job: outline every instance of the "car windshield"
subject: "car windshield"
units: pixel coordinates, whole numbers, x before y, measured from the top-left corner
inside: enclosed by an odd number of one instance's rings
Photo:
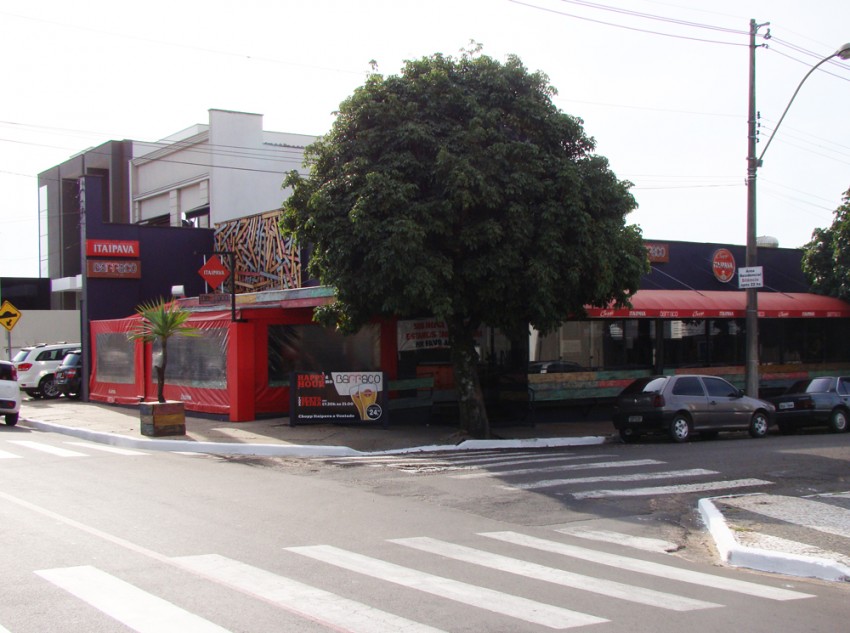
[[[622,393],[625,395],[631,395],[641,393],[649,393],[662,391],[661,390],[669,378],[661,376],[663,377],[649,377],[638,379],[625,388]]]

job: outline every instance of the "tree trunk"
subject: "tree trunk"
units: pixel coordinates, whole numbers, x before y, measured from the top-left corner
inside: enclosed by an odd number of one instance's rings
[[[490,437],[490,427],[479,377],[477,363],[478,359],[475,351],[473,334],[474,330],[462,324],[449,324],[449,332],[454,378],[458,398],[460,421],[460,428],[473,437],[486,439]]]
[[[160,364],[156,366],[157,380],[157,398],[159,403],[165,403],[166,401],[164,397],[165,371],[167,360],[167,342],[164,338],[161,342],[161,349]]]

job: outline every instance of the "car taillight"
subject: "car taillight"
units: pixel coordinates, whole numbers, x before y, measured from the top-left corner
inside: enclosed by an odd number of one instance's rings
[[[16,382],[18,378],[17,371],[16,367],[13,365],[11,369],[11,380]]]
[[[652,406],[655,408],[661,408],[665,406],[665,400],[662,394],[655,394],[652,401]]]
[[[815,407],[814,402],[812,398],[806,398],[798,401],[797,406],[798,409],[814,409]]]
[[[77,370],[73,368],[64,371],[65,375],[69,378],[71,378],[75,376],[77,372]]]
[[[17,366],[18,371],[25,372],[29,371],[32,367],[32,363],[22,363],[18,365]]]

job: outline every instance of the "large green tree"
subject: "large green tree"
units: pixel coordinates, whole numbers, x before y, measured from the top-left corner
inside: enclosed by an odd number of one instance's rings
[[[850,302],[850,188],[843,196],[843,204],[836,209],[832,225],[825,229],[818,228],[813,231],[812,240],[804,246],[802,268],[812,286],[812,290],[817,293],[837,297]]]
[[[625,223],[625,216],[636,207],[628,182],[618,180],[604,157],[594,154],[594,141],[584,133],[581,119],[562,113],[551,101],[556,92],[545,74],[528,71],[516,56],[501,62],[473,51],[455,58],[439,54],[406,63],[400,75],[385,77],[374,73],[341,105],[331,131],[308,149],[306,161],[311,173],[305,178],[292,171],[283,184],[294,189],[284,206],[283,230],[312,245],[309,271],[336,291],[335,302],[317,313],[318,320],[352,332],[377,315],[404,317],[433,316],[447,322],[462,428],[476,437],[489,436],[489,425],[478,378],[474,334],[483,325],[527,337],[529,324],[547,333],[569,318],[583,315],[585,306],[625,305],[648,266],[639,228]]]

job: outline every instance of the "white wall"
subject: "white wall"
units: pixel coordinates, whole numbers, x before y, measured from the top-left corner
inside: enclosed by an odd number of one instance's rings
[[[80,320],[80,312],[76,310],[23,310],[19,319],[10,333],[4,329],[0,329],[0,340],[2,340],[2,351],[0,351],[0,358],[8,360],[21,348],[41,343],[48,344],[60,342],[79,343],[81,339]],[[12,351],[9,353],[10,345]]]
[[[169,212],[172,225],[179,225],[181,214],[209,203],[211,225],[280,208],[288,193],[281,189],[285,174],[292,170],[302,170],[303,148],[316,140],[315,136],[263,131],[263,115],[212,109],[209,113],[209,125],[196,125],[156,144],[154,148],[134,159],[132,171],[133,221],[140,222]]]

